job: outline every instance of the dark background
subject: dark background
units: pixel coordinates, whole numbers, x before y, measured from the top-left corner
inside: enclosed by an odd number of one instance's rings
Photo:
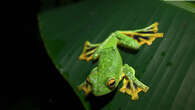
[[[73,91],[72,89],[62,77],[55,67],[48,55],[46,51],[40,35],[37,16],[40,13],[57,7],[70,5],[81,1],[83,0],[27,0],[25,1],[17,2],[17,9],[16,13],[13,17],[17,19],[16,23],[20,23],[16,26],[17,30],[17,34],[13,37],[17,37],[18,42],[17,43],[17,49],[12,49],[12,53],[14,54],[13,59],[16,60],[14,67],[14,73],[9,76],[8,77],[10,81],[10,85],[6,87],[8,87],[9,95],[1,97],[2,105],[8,106],[8,110],[38,110],[43,109],[56,110],[77,109],[82,110],[84,109],[79,99]]]

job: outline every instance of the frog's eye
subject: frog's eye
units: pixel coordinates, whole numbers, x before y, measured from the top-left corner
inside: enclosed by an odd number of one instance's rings
[[[107,86],[110,88],[114,88],[115,86],[115,79],[113,78],[111,79],[107,82]]]

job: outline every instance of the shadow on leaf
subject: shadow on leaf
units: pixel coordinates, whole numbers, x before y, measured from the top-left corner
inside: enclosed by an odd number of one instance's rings
[[[115,90],[110,93],[107,94],[102,96],[95,96],[92,94],[88,94],[90,95],[86,97],[86,100],[89,101],[90,105],[92,110],[99,110],[108,104],[113,98],[116,93],[117,89],[117,87]]]

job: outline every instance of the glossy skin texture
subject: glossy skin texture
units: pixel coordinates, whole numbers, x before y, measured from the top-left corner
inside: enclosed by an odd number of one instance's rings
[[[117,31],[111,34],[104,42],[97,44],[91,44],[88,40],[85,44],[83,51],[79,58],[81,60],[85,60],[87,61],[94,60],[98,59],[98,66],[93,69],[87,78],[87,80],[80,84],[78,88],[84,91],[86,96],[90,93],[92,93],[96,96],[101,96],[109,93],[113,91],[118,85],[121,80],[123,80],[123,86],[120,90],[120,92],[125,93],[132,96],[131,99],[133,100],[137,100],[138,98],[138,93],[141,91],[148,92],[146,91],[150,88],[144,84],[135,77],[135,71],[132,67],[127,64],[123,65],[121,57],[117,47],[119,45],[124,47],[133,49],[137,49],[142,45],[146,43],[146,44],[151,45],[154,40],[159,37],[163,37],[163,33],[156,33],[158,30],[157,25],[158,27],[158,23],[157,22],[145,28],[137,30],[131,31]]]

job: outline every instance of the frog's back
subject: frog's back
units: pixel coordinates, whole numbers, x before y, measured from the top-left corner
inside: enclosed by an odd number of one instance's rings
[[[121,70],[122,64],[122,60],[120,55],[117,49],[118,48],[112,47],[108,47],[110,48],[104,48],[102,52],[101,53],[98,64],[98,74],[100,75],[99,77],[104,78],[111,77],[115,77],[115,79],[117,75],[118,76]]]

